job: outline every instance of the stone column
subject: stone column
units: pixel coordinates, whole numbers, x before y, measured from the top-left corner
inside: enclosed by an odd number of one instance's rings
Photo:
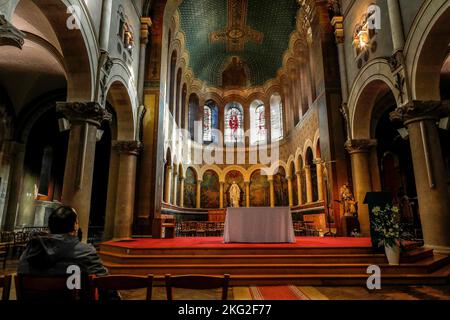
[[[265,115],[265,123],[267,139],[267,144],[270,145],[271,143],[271,117],[270,108],[271,110],[270,102],[265,101],[264,107]]]
[[[275,192],[274,187],[273,176],[271,176],[268,178],[270,193],[270,207],[275,207]]]
[[[367,205],[363,203],[366,193],[373,191],[372,187],[370,163],[369,156],[372,148],[376,146],[376,140],[349,140],[346,144],[346,148],[350,155],[351,159],[353,182],[353,189],[358,206],[358,214],[362,236],[370,236],[370,229],[369,210]]]
[[[180,207],[184,207],[184,179],[185,181],[184,177],[181,176],[180,179],[180,196],[179,205]]]
[[[313,202],[313,191],[312,182],[311,167],[309,166],[305,166],[305,170],[306,186],[306,192],[307,196],[306,203],[308,203],[308,204]]]
[[[247,181],[245,183],[244,181],[245,187],[246,204],[246,207],[250,207],[250,183],[251,182]]]
[[[324,197],[323,178],[323,165],[320,159],[317,159],[316,162],[317,181],[318,191],[318,201],[324,201]]]
[[[388,10],[390,22],[392,38],[393,43],[394,53],[399,52],[397,51],[403,50],[405,42],[405,38],[403,29],[403,25],[401,13],[399,4],[398,0],[387,0]]]
[[[139,69],[138,92],[138,97],[142,106],[143,103],[144,95],[144,80],[145,76],[146,56],[146,50],[148,42],[149,29],[152,25],[152,20],[148,17],[143,17],[141,18],[140,41],[140,52]]]
[[[174,189],[172,203],[173,205],[177,205],[177,197],[178,179],[178,173],[176,169],[175,169],[173,173],[173,191]]]
[[[301,170],[300,170],[296,172],[297,186],[297,191],[296,191],[298,195],[298,204],[301,205],[302,205],[304,200],[303,197],[302,188],[303,186],[302,181]]]
[[[25,144],[17,142],[13,142],[11,146],[11,169],[9,178],[8,183],[6,199],[7,199],[6,210],[6,214],[5,221],[3,226],[5,231],[13,231],[15,227],[15,223],[19,207],[19,201],[21,194],[22,185],[24,172],[24,160],[25,156],[26,148]]]
[[[117,239],[130,238],[132,233],[132,229],[134,213],[135,191],[136,179],[136,171],[137,157],[141,151],[142,145],[139,141],[119,141],[114,143],[113,147],[119,155],[119,168],[117,182],[117,193],[115,210],[114,233],[113,239]]]
[[[200,180],[197,181],[197,185],[196,202],[196,208],[201,208],[201,187],[202,181]]]
[[[78,212],[79,224],[83,234],[83,242],[87,241],[89,222],[92,184],[95,156],[95,151],[97,139],[97,130],[103,121],[111,121],[112,117],[108,112],[97,103],[93,102],[61,102],[57,104],[57,111],[63,114],[69,121],[71,125],[64,179],[62,194],[62,202],[72,207]]]
[[[437,125],[437,120],[450,115],[450,101],[432,101],[428,102],[414,101],[406,105],[398,108],[395,112],[391,113],[391,120],[403,121],[408,130],[414,169],[414,173],[419,204],[419,209],[425,246],[431,248],[440,253],[450,254],[450,234],[449,230],[450,222],[450,200],[448,192],[447,177],[445,174],[445,166],[442,153]]]
[[[292,207],[294,206],[293,199],[292,181],[292,177],[291,176],[287,176],[286,178],[288,183],[288,194],[289,202],[289,206]]]
[[[221,209],[224,208],[224,182],[222,181],[219,182],[220,186],[220,207]]]
[[[165,191],[165,197],[164,201],[168,204],[170,204],[171,198],[171,192],[172,174],[172,166],[167,166],[166,168],[165,185],[164,183]]]
[[[109,39],[112,33],[110,27],[111,23],[112,11],[112,4],[113,0],[103,0],[102,13],[101,22],[100,43],[100,49],[101,49],[107,52],[109,51]]]

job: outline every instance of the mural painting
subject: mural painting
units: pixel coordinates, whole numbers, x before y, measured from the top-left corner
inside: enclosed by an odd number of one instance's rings
[[[281,167],[279,167],[276,174],[274,175],[273,179],[274,183],[275,199],[275,205],[278,206],[289,206],[288,184],[286,177],[285,170],[285,169]]]
[[[186,174],[184,186],[184,207],[189,208],[195,208],[196,206],[196,184],[197,178],[195,173],[193,169],[192,168],[188,168],[186,172]]]
[[[220,189],[219,178],[216,172],[212,171],[213,170],[209,170],[204,173],[202,182],[201,187],[201,208],[220,208]]]
[[[298,192],[298,188],[297,177],[296,175],[294,162],[291,162],[291,167],[290,165],[292,184],[292,189],[293,201],[293,205],[295,206],[299,205]]]
[[[261,174],[261,169],[253,173],[251,177],[250,190],[250,205],[254,207],[266,207],[270,206],[270,197],[269,184],[267,179],[267,175]]]

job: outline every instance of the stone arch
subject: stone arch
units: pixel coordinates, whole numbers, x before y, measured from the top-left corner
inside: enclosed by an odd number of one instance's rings
[[[386,60],[380,59],[376,59],[363,68],[357,77],[351,90],[351,94],[349,98],[350,123],[351,137],[353,139],[366,139],[370,138],[372,129],[372,114],[374,105],[376,104],[377,98],[389,92],[398,92],[392,78],[390,68]]]
[[[67,101],[92,101],[94,92],[95,80],[95,73],[97,69],[98,59],[98,47],[96,37],[94,33],[90,18],[87,17],[84,2],[77,0],[63,0],[59,1],[49,0],[32,1],[22,0],[17,3],[15,10],[20,10],[22,3],[37,7],[49,22],[57,38],[64,59],[67,81]],[[80,19],[80,29],[69,30],[67,27],[67,21],[69,16],[67,13],[67,8],[72,5],[76,5],[82,8]]]
[[[107,99],[114,109],[117,119],[117,140],[122,141],[130,141],[135,140],[135,125],[133,109],[134,111],[133,105],[133,99],[130,98],[130,94],[126,84],[125,80],[117,75],[112,77],[110,83],[107,88],[108,88]]]
[[[225,181],[225,179],[228,173],[232,171],[239,171],[242,175],[244,179],[244,181],[249,181],[248,175],[246,170],[243,167],[235,165],[230,165],[232,166],[227,166],[222,172],[221,178],[224,179],[220,181]]]
[[[309,147],[311,149],[313,154],[313,158],[315,158],[314,147],[313,142],[309,139],[308,138],[305,142],[303,147],[302,158],[305,159],[307,158],[307,153]]]
[[[440,73],[443,64],[448,55],[448,47],[450,43],[450,31],[448,26],[450,19],[450,2],[443,0],[427,0],[422,6],[413,24],[405,45],[405,56],[411,81],[412,97],[415,100],[440,100]]]
[[[218,176],[220,178],[223,176],[222,171],[217,165],[204,165],[206,166],[202,166],[199,171],[199,177],[203,177],[207,170],[208,171],[214,171]]]

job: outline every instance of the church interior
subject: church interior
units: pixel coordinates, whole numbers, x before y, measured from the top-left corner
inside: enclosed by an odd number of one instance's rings
[[[450,0],[24,0],[0,1],[0,276],[15,275],[18,260],[33,232],[47,232],[50,214],[64,204],[77,211],[81,242],[94,245],[106,267],[112,275],[154,276],[154,299],[165,299],[165,274],[229,276],[228,300],[316,300],[391,299],[450,300]],[[219,291],[180,291],[177,299],[209,299]],[[368,288],[369,266],[379,267],[383,290]],[[121,294],[124,298],[145,300],[144,290]],[[14,284],[9,299],[16,300]]]

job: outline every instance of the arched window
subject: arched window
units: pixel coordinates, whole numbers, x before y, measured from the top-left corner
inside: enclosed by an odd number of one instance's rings
[[[175,110],[174,100],[175,82],[175,72],[177,57],[177,52],[173,51],[171,58],[170,67],[170,72],[169,93],[169,109],[173,117],[175,118],[174,110]]]
[[[212,111],[210,106],[206,105],[204,107],[203,126],[203,142],[212,142]]]
[[[272,95],[270,102],[271,122],[271,141],[278,141],[284,138],[283,125],[283,109],[281,97],[278,93]]]
[[[243,114],[243,108],[239,103],[233,102],[228,104],[225,108],[225,142],[230,144],[235,143],[244,143]]]
[[[262,144],[267,142],[267,134],[265,116],[265,107],[263,103],[259,100],[255,100],[250,107],[251,116],[250,143],[252,145]]]
[[[195,122],[199,120],[199,112],[200,114],[201,110],[199,107],[199,99],[197,95],[193,93],[194,94],[191,94],[189,99],[188,116],[188,127],[190,135],[192,140],[199,141],[202,137],[201,135],[196,137],[195,134]],[[202,133],[198,132],[197,135]]]
[[[218,142],[217,132],[214,132],[213,129],[219,130],[218,121],[218,108],[214,101],[210,100],[205,103],[203,113],[204,111],[203,118],[203,143],[211,143]]]

